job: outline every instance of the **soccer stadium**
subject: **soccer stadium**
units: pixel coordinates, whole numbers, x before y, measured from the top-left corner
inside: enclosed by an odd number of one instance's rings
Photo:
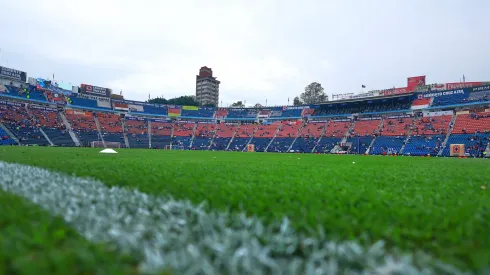
[[[358,275],[490,275],[490,93],[488,39],[484,36],[490,2],[464,4],[449,2],[345,1],[239,1],[27,1],[2,2],[0,59],[0,274],[168,274],[203,275],[226,274],[293,275],[297,274]],[[467,37],[479,37],[470,43]]]

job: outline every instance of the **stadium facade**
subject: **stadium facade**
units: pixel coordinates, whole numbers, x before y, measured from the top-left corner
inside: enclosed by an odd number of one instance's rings
[[[2,67],[0,73],[0,144],[4,145],[89,146],[139,148],[166,148],[192,150],[254,151],[261,152],[335,153],[382,155],[441,156],[464,156],[479,157],[488,156],[490,133],[490,82],[465,82],[461,83],[425,84],[425,76],[408,78],[407,87],[373,91],[358,95],[348,94],[335,96],[337,100],[323,104],[250,108],[224,108],[166,105],[111,98],[112,90],[83,83],[68,91],[44,79],[26,78],[27,73]],[[217,98],[205,102],[201,104],[217,104]],[[212,75],[203,75],[203,80],[211,77],[217,81]]]

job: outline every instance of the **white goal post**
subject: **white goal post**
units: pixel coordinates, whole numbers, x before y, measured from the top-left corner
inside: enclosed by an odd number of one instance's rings
[[[119,142],[105,142],[105,147],[104,144],[102,141],[92,141],[91,143],[91,147],[94,148],[121,148],[121,143]]]
[[[185,149],[184,146],[176,145],[165,145],[164,149],[167,150],[183,150]]]

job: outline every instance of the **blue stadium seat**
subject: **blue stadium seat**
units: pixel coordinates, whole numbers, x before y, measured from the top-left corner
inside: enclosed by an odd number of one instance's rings
[[[433,156],[438,154],[443,141],[444,141],[445,137],[444,135],[429,135],[425,136],[411,136],[408,141],[403,151],[403,155],[420,156],[425,156],[429,154]]]
[[[450,135],[450,136],[443,151],[442,156],[446,156],[446,157],[450,156],[450,144],[464,144],[465,146],[466,153],[473,157],[473,156],[480,157],[485,150],[490,138],[490,134],[486,133],[481,134],[460,134]]]
[[[407,137],[401,136],[378,136],[373,144],[373,145],[369,153],[369,154],[373,155],[392,154],[399,153],[402,146],[406,138]]]

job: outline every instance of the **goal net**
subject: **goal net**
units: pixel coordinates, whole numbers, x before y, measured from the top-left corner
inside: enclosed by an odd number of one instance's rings
[[[184,146],[176,145],[165,145],[164,149],[167,150],[184,150]]]
[[[91,143],[91,147],[94,148],[121,148],[121,143],[119,142],[105,142],[105,147],[104,144],[102,141],[92,141]]]

